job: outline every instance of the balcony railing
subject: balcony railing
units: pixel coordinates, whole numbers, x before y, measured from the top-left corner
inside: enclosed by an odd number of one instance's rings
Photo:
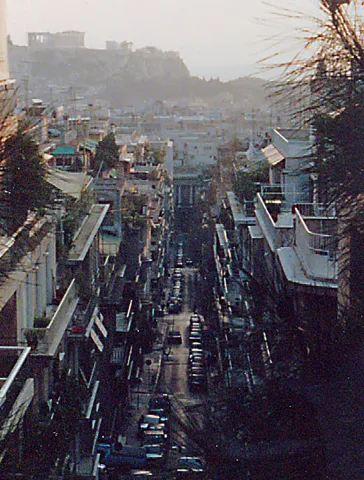
[[[76,286],[75,279],[73,279],[62,299],[48,326],[45,328],[31,328],[23,329],[23,335],[35,352],[44,355],[54,355],[72,318],[78,303],[79,299]]]
[[[28,359],[31,349],[28,347],[0,347],[1,376],[0,381],[0,440],[5,438],[8,432],[13,430],[24,415],[34,395],[34,382],[30,375],[30,371],[28,363]]]
[[[336,218],[336,211],[334,207],[319,203],[300,203],[293,205],[293,211],[298,210],[300,214],[304,217],[315,217],[332,218]]]
[[[264,232],[266,238],[270,246],[271,250],[275,250],[277,243],[277,236],[276,231],[275,224],[261,195],[258,192],[257,196],[256,211],[256,216],[261,228]]]
[[[296,208],[295,212],[297,217],[296,226],[296,234],[295,249],[308,275],[313,278],[324,280],[336,280],[337,276],[337,239],[335,236],[311,232],[308,228],[300,212]]]
[[[4,279],[6,279],[9,272],[16,267],[20,260],[28,253],[30,248],[35,248],[45,236],[52,229],[52,221],[47,217],[43,217],[38,221],[34,214],[28,216],[27,221],[10,237],[0,246],[0,282]]]

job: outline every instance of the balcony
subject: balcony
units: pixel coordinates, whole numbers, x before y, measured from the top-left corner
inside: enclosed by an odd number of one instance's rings
[[[275,250],[279,245],[275,222],[274,221],[262,197],[258,192],[257,196],[257,200],[255,210],[257,221],[260,227],[264,234],[264,236],[268,243],[271,251],[275,251]]]
[[[17,268],[19,264],[28,252],[33,250],[51,230],[53,227],[52,220],[48,217],[43,217],[38,220],[34,214],[28,216],[27,221],[10,237],[0,237],[0,283],[4,281],[8,276],[9,272]]]
[[[28,366],[28,359],[31,349],[30,347],[0,347],[0,440],[4,439],[8,433],[14,431],[16,427],[25,414],[31,402],[34,395],[34,383],[33,378],[30,378],[30,370]]]
[[[337,278],[337,249],[338,239],[333,235],[317,233],[310,231],[305,220],[298,210],[299,209],[295,209],[296,219],[295,251],[301,262],[307,276],[313,279],[320,280],[328,280],[335,281]],[[333,218],[331,223],[336,222]]]
[[[44,356],[54,356],[61,342],[65,332],[70,323],[79,301],[75,280],[74,278],[70,284],[61,301],[50,321],[47,327],[43,328],[27,328],[22,330],[24,340],[28,342],[28,345],[32,347],[33,354]]]
[[[235,227],[239,225],[251,225],[255,224],[254,202],[245,200],[243,205],[239,202],[236,196],[233,192],[227,192],[227,197],[232,214]]]

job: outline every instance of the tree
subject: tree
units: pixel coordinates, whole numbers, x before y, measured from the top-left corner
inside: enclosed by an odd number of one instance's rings
[[[39,152],[38,146],[33,140],[25,127],[20,127],[16,132],[7,137],[3,143],[0,143],[0,215],[7,233],[11,234],[24,223],[29,212],[44,213],[51,203],[53,189],[47,181],[47,168]]]
[[[276,62],[277,52],[266,59],[275,57],[275,66],[283,68],[283,73],[272,96],[278,104],[289,104],[290,108],[289,116],[294,125],[310,127],[315,138],[312,155],[312,173],[316,174],[319,200],[336,211],[339,222],[338,242],[340,246],[338,263],[339,267],[339,302],[338,333],[342,334],[350,330],[350,324],[354,319],[364,332],[364,293],[361,285],[364,272],[364,259],[360,253],[364,238],[364,158],[363,154],[364,136],[364,48],[362,9],[362,2],[355,0],[321,0],[317,2],[320,8],[316,16],[306,17],[309,21],[313,20],[315,29],[302,29],[303,47],[291,61]],[[286,11],[279,12],[290,21],[294,17],[304,19],[305,13]]]
[[[269,178],[269,166],[267,163],[258,166],[254,170],[248,171],[239,171],[234,178],[233,187],[234,192],[238,197],[243,204],[245,200],[250,201],[254,200],[255,195],[259,189],[259,183],[267,183]]]
[[[94,170],[96,175],[101,168],[101,171],[114,168],[117,164],[119,160],[119,149],[116,143],[114,133],[109,133],[104,139],[99,142],[97,146],[96,151],[94,162]]]

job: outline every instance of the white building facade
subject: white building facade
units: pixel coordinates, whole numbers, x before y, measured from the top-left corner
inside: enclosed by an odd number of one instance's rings
[[[6,4],[6,0],[0,0],[0,90],[6,85],[9,79],[8,55],[7,52],[7,30],[6,23],[7,13]]]

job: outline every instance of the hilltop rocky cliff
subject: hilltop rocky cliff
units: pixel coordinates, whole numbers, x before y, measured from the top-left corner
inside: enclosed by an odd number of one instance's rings
[[[45,99],[73,89],[73,92],[84,96],[104,99],[116,108],[125,105],[140,105],[153,99],[160,100],[181,101],[191,99],[199,99],[205,103],[216,106],[232,102],[245,108],[258,107],[265,103],[264,80],[255,78],[245,78],[229,82],[222,82],[217,79],[208,81],[196,77],[192,77],[182,59],[173,52],[164,52],[152,47],[126,52],[115,50],[73,49],[38,49],[9,45],[9,60],[12,76],[23,91],[27,90],[29,97],[40,97]]]

